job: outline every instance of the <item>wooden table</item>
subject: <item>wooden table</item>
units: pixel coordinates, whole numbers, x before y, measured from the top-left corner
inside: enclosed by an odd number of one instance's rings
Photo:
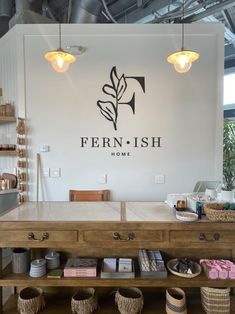
[[[173,210],[163,203],[150,202],[39,202],[37,203],[26,203],[1,215],[0,220],[0,247],[32,247],[32,258],[43,257],[48,249],[54,249],[61,252],[62,257],[75,256],[98,257],[137,257],[139,248],[154,249],[159,249],[169,258],[175,257],[204,258],[227,258],[231,259],[235,257],[235,223],[212,223],[205,218],[199,221],[190,223],[177,221]],[[37,278],[32,278],[27,274],[13,274],[10,266],[2,272],[0,283],[1,287],[14,286],[18,287],[29,286],[54,287],[63,287],[63,297],[67,298],[70,287],[101,287],[105,288],[125,286],[136,286],[142,288],[151,288],[154,292],[156,287],[164,291],[166,287],[198,288],[203,286],[218,287],[235,287],[235,281],[229,280],[208,280],[204,274],[192,279],[181,278],[170,274],[166,279],[142,279],[138,275],[133,279],[70,278],[50,279],[45,277]],[[44,313],[70,313],[69,303],[63,307],[58,303],[49,300],[47,308]],[[143,313],[157,313],[156,307],[163,308],[164,301],[157,301],[157,298],[152,297]],[[16,312],[14,296],[0,313],[10,314]],[[104,306],[97,313],[115,313],[114,304],[104,301]],[[190,314],[194,311],[198,314],[203,313],[199,302],[192,306]],[[232,312],[235,307],[233,303]]]

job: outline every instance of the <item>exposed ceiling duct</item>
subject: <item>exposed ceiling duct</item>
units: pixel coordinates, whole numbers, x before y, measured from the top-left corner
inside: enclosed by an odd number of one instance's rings
[[[43,24],[54,23],[56,22],[44,16],[42,16],[42,9],[43,1],[41,0],[15,0],[15,6],[16,12],[9,22],[9,28],[12,28],[14,25],[19,24]]]
[[[71,14],[71,18],[70,22],[73,23],[96,23],[101,10],[102,5],[100,1],[98,0],[74,0],[73,3]]]
[[[13,0],[1,0],[0,3],[0,37],[1,37],[8,31],[9,27],[9,21],[12,15],[13,7]]]

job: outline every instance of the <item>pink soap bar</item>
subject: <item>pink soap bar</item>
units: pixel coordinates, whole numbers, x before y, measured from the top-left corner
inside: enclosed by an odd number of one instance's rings
[[[210,269],[208,273],[210,279],[218,279],[218,275],[219,277],[218,272],[216,269],[215,269]]]
[[[231,279],[235,279],[235,269],[231,269],[229,272],[229,278]]]
[[[228,271],[224,269],[222,270],[220,270],[219,273],[219,278],[222,279],[227,279],[228,277]]]

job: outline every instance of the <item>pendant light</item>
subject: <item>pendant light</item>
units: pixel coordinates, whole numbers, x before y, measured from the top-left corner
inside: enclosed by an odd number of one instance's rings
[[[182,47],[180,51],[175,52],[168,56],[167,61],[172,64],[173,64],[176,71],[180,73],[185,73],[189,71],[193,62],[197,60],[200,56],[199,53],[195,52],[196,51],[186,50],[184,48],[184,8],[185,0],[183,0],[183,5],[182,24]]]
[[[46,53],[45,54],[44,56],[47,61],[51,62],[51,64],[55,71],[60,72],[66,72],[68,69],[70,64],[74,62],[75,62],[76,59],[75,56],[66,51],[62,49],[61,44],[61,24],[59,24],[59,48],[56,50],[50,51]]]

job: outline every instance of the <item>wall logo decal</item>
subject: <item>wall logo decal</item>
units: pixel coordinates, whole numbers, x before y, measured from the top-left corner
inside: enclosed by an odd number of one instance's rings
[[[131,99],[128,101],[123,101],[124,95],[127,89],[128,85],[128,79],[134,79],[139,83],[142,89],[145,94],[145,77],[131,76],[126,76],[123,74],[119,77],[117,74],[116,65],[111,70],[110,75],[111,85],[107,84],[103,85],[102,91],[113,99],[109,101],[105,101],[99,100],[97,101],[97,105],[100,109],[101,114],[109,121],[113,123],[114,130],[117,130],[117,123],[119,111],[119,105],[129,105],[131,108],[134,115],[135,113],[135,92],[133,92]]]

